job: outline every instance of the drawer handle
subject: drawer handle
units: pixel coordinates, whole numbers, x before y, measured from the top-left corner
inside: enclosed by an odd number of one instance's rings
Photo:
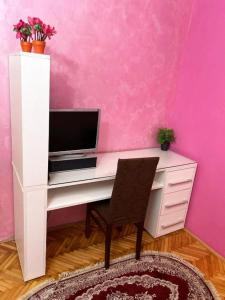
[[[182,184],[190,182],[192,182],[192,179],[185,179],[187,180],[177,181],[171,182],[168,184],[172,186],[175,185]]]
[[[188,200],[183,200],[185,201],[170,203],[171,204],[166,204],[165,207],[168,208],[183,204],[188,203]]]
[[[170,224],[161,225],[161,226],[163,229],[176,225],[184,222],[184,220],[179,220],[175,222]]]

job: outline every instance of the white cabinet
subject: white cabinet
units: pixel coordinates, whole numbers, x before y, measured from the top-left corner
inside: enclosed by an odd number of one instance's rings
[[[50,70],[50,57],[47,55],[41,55],[22,52],[14,55],[10,55],[9,60],[10,88],[11,116],[12,140],[12,159],[13,165],[17,172],[21,183],[24,187],[40,185],[47,185],[48,151],[49,105],[49,92]]]
[[[10,90],[11,114],[12,148],[13,181],[14,191],[15,238],[24,278],[26,280],[40,276],[45,274],[46,223],[47,205],[48,155],[49,110],[50,62],[50,57],[47,55],[43,55],[21,52],[21,53],[10,55],[9,60]]]
[[[172,170],[165,170],[164,184],[164,188],[160,192],[156,192],[152,193],[149,202],[146,214],[145,224],[145,228],[153,237],[157,237],[174,231],[180,229],[184,227],[185,221],[193,185],[197,164],[192,164],[175,168]]]

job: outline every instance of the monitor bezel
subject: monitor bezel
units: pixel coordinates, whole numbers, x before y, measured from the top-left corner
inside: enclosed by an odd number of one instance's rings
[[[88,108],[86,109],[77,108],[73,109],[50,109],[49,116],[50,119],[50,113],[53,112],[98,112],[98,117],[97,130],[96,139],[96,143],[94,148],[82,149],[77,150],[73,150],[59,151],[49,152],[49,156],[61,156],[66,155],[79,154],[92,153],[97,151],[99,136],[99,128],[100,122],[101,110],[96,108]],[[50,139],[50,135],[49,133],[49,137]]]

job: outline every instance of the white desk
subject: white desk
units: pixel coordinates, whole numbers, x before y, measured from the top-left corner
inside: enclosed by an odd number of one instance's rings
[[[119,158],[130,158],[159,156],[160,160],[158,166],[146,215],[145,226],[146,230],[155,237],[165,234],[184,227],[185,220],[191,193],[196,168],[197,164],[194,161],[179,155],[171,151],[165,152],[157,148],[147,149],[98,154],[97,168],[71,171],[51,174],[48,185],[34,188],[22,188],[18,176],[14,176],[14,188],[17,208],[20,212],[16,220],[17,236],[17,244],[24,280],[28,280],[45,274],[46,260],[46,239],[47,211],[51,211],[62,208],[110,198],[117,167],[117,162]],[[24,223],[24,227],[19,226]]]
[[[25,281],[45,274],[46,260],[46,239],[47,211],[105,199],[110,197],[112,190],[118,158],[144,157],[159,156],[160,158],[146,215],[145,228],[155,237],[165,234],[183,227],[190,198],[196,167],[196,162],[171,152],[164,152],[158,149],[150,149],[109,153],[99,154],[97,168],[84,170],[60,173],[51,176],[49,183],[48,180],[49,109],[50,73],[50,56],[31,53],[20,52],[9,56],[10,98],[11,110],[12,152],[14,199],[15,238],[23,274]]]

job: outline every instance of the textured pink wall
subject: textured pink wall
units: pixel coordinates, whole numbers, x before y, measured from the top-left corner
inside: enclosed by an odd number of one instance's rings
[[[195,186],[186,224],[189,229],[225,257],[225,0],[219,0],[215,1],[207,0],[197,0],[194,6],[192,21],[183,59],[178,84],[176,102],[171,104],[171,111],[169,123],[175,129],[177,137],[177,142],[174,149],[197,160],[199,164]]]
[[[0,27],[1,44],[0,53],[0,78],[1,82],[0,117],[0,240],[13,235],[12,185],[10,159],[10,132],[7,59],[8,54],[19,50],[19,43],[15,38],[15,34],[11,31],[12,25],[20,18],[25,18],[29,15],[38,16],[56,27],[58,34],[48,43],[47,52],[52,55],[51,94],[51,107],[101,107],[102,115],[99,144],[99,151],[105,151],[155,146],[154,137],[155,128],[165,124],[166,114],[166,104],[174,94],[179,59],[187,29],[192,1],[188,0],[179,1],[175,0],[119,0],[68,0],[64,1],[44,0],[37,1],[25,0],[0,1],[1,22]],[[58,212],[51,216],[52,222],[61,222],[68,221],[68,215]],[[79,208],[80,217],[84,209]],[[73,211],[75,217],[77,209]]]

